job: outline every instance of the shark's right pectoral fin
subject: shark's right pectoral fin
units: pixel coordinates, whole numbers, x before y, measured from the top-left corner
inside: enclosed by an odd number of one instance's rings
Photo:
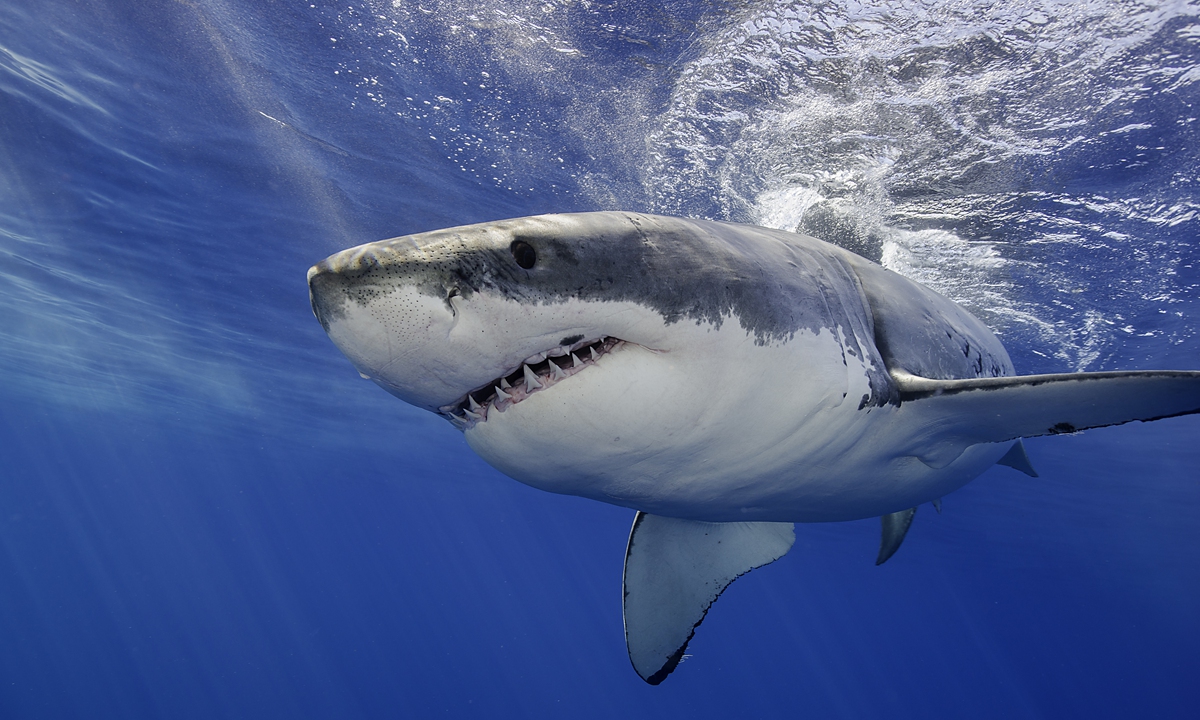
[[[671,673],[682,659],[688,643],[712,604],[733,580],[751,570],[774,561],[787,553],[795,539],[793,525],[789,523],[755,522],[710,523],[657,516],[638,511],[631,531],[625,561],[623,611],[628,652],[634,668],[647,683],[657,686]]]
[[[973,443],[997,443],[1021,438],[1060,434],[1136,421],[1147,421],[1200,412],[1200,371],[1142,371],[1079,373],[949,380],[929,379],[894,370],[890,372],[900,394],[901,412],[916,421],[912,424],[927,428],[931,436]],[[1004,458],[1014,460],[1011,453]]]

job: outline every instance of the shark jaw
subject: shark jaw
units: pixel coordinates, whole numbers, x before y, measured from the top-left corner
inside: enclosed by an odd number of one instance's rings
[[[515,369],[468,393],[459,401],[439,408],[439,412],[449,419],[455,426],[465,431],[472,428],[478,423],[486,422],[490,413],[502,413],[540,391],[544,391],[598,363],[601,357],[617,350],[626,345],[625,341],[610,337],[602,337],[598,339],[578,341],[569,345],[560,345],[527,358]]]

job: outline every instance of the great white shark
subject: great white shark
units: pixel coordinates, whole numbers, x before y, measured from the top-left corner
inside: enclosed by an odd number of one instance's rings
[[[1017,376],[1004,346],[982,322],[943,296],[846,250],[808,236],[757,227],[623,212],[536,216],[458,227],[365,244],[333,255],[308,271],[312,310],[332,340],[362,375],[406,402],[443,416],[493,467],[521,482],[548,491],[585,497],[637,510],[626,551],[623,606],[628,655],[641,678],[658,685],[676,666],[709,607],[734,578],[784,556],[794,541],[793,523],[883,518],[879,564],[896,552],[919,504],[938,501],[998,462],[1035,475],[1020,439],[1200,412],[1200,372],[1172,371],[1082,373]]]

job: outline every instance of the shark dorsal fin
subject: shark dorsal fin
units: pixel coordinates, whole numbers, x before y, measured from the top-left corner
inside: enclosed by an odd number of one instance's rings
[[[792,523],[756,522],[710,523],[657,516],[638,511],[631,531],[625,559],[623,605],[626,640],[630,659],[636,671],[649,684],[658,685],[672,672],[682,659],[688,643],[712,604],[732,581],[751,570],[772,562],[787,553],[795,539]]]

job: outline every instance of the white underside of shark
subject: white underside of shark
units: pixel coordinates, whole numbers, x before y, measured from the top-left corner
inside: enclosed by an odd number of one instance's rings
[[[374,243],[340,253],[310,270],[314,311],[333,340],[363,374],[402,399],[446,416],[479,455],[509,477],[547,491],[581,496],[639,510],[627,549],[625,581],[626,635],[632,663],[642,677],[655,685],[674,669],[712,602],[734,578],[786,554],[794,538],[791,523],[884,517],[879,563],[897,550],[917,506],[951,493],[999,461],[1032,474],[1019,439],[1200,411],[1200,372],[1106,373],[1015,377],[1008,356],[994,335],[958,306],[857,256],[810,238],[765,229],[624,213],[590,213],[502,221]]]

